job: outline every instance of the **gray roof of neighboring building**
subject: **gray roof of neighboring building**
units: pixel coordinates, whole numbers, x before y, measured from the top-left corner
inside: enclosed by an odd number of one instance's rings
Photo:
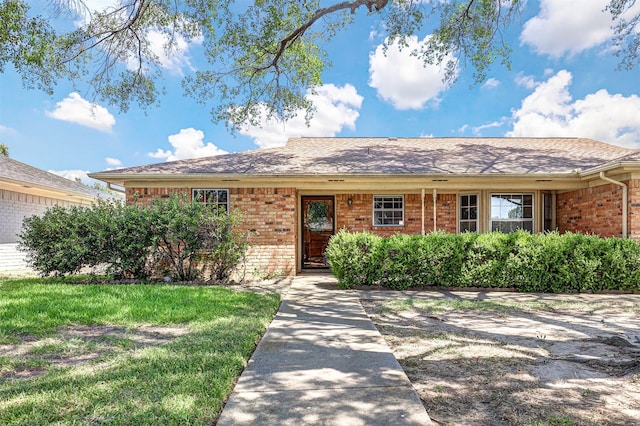
[[[115,198],[109,194],[89,187],[85,185],[37,168],[31,166],[0,154],[0,181],[4,180],[10,182],[22,184],[28,186],[32,185],[36,187],[43,188],[63,193],[70,193],[76,196],[81,196],[87,198]]]
[[[273,175],[324,175],[443,174],[563,174],[586,170],[627,158],[634,162],[640,159],[640,151],[583,138],[324,138],[291,138],[285,146],[223,155],[155,164],[108,171],[90,175],[95,176],[136,175],[140,177],[155,175],[209,175],[213,174],[258,176]]]

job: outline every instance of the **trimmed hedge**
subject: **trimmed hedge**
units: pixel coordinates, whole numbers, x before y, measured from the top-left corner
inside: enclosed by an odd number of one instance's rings
[[[481,234],[473,233],[454,234],[435,232],[424,236],[399,234],[386,238],[367,233],[350,233],[343,230],[332,237],[326,253],[332,271],[339,281],[340,288],[351,288],[362,285],[378,285],[399,290],[423,286],[448,287],[511,288],[524,292],[592,292],[608,290],[640,291],[640,244],[630,239],[609,238],[573,233],[560,234],[556,232],[541,234],[533,234],[523,231],[506,234],[498,232]]]

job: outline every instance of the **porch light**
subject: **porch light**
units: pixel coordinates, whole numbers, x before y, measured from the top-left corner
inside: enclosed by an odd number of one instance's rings
[[[350,208],[352,207],[353,201],[352,197],[350,194],[348,197],[347,203]]]

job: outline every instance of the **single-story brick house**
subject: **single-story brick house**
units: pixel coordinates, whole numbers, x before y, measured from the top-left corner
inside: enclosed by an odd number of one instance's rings
[[[78,205],[90,205],[99,197],[112,197],[107,194],[79,183],[28,165],[0,154],[0,270],[24,269],[24,253],[17,251],[18,234],[21,230],[23,219],[28,216],[41,215],[49,208],[55,205],[65,206]]]
[[[185,193],[204,202],[244,212],[244,228],[252,233],[248,271],[295,273],[307,268],[324,267],[323,251],[329,237],[338,230],[363,231],[384,235],[399,233],[419,234],[437,230],[452,232],[526,229],[535,232],[557,229],[561,232],[571,231],[640,239],[640,151],[582,138],[292,138],[282,147],[92,173],[94,178],[125,187],[128,202]]]

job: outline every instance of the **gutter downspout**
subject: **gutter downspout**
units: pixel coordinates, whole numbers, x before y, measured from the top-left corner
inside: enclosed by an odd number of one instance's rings
[[[425,208],[424,204],[425,200],[425,189],[421,189],[421,201],[422,199],[421,206],[421,231],[422,235],[425,235]]]
[[[109,182],[107,182],[107,188],[112,191],[124,194],[126,194],[126,191],[122,189],[113,187],[111,183]]]
[[[433,228],[434,232],[437,231],[437,189],[434,188],[433,191]]]
[[[624,183],[613,179],[606,176],[604,171],[600,171],[599,175],[601,179],[621,187],[623,188],[622,199],[622,238],[628,238],[628,186]]]

